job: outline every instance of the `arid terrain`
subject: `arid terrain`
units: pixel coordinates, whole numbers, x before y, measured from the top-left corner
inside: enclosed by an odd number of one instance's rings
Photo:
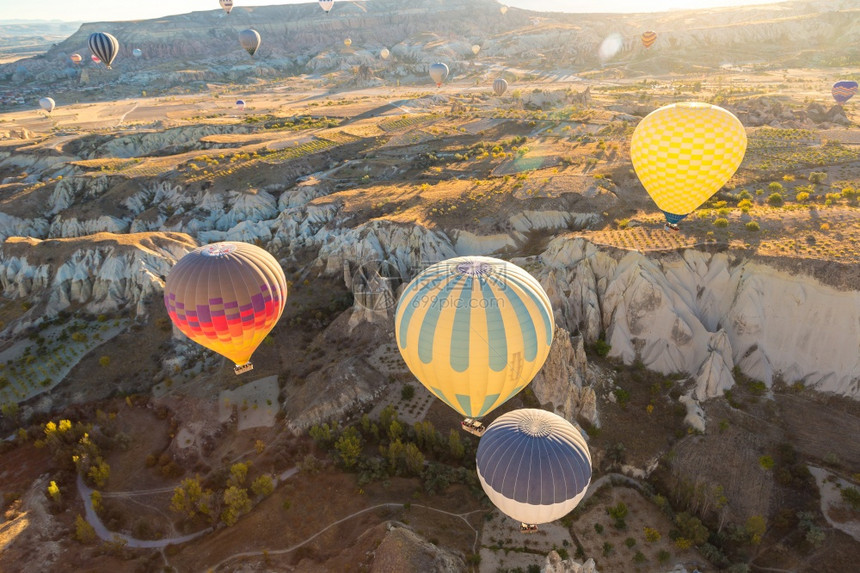
[[[755,7],[640,15],[551,15],[511,9],[502,17],[495,2],[419,1],[398,16],[388,0],[341,4],[326,20],[315,4],[234,9],[228,20],[215,10],[153,21],[97,24],[123,42],[114,70],[69,64],[68,53],[85,53],[90,23],[40,55],[0,66],[0,136],[0,494],[0,570],[143,571],[556,571],[592,559],[600,572],[851,571],[860,552],[860,101],[834,104],[829,87],[860,67],[860,8],[852,1],[791,2]],[[531,385],[484,420],[519,407],[543,407],[577,423],[587,435],[595,472],[587,497],[570,515],[528,536],[489,503],[474,472],[478,439],[459,430],[459,415],[426,391],[406,369],[394,342],[393,303],[403,285],[433,262],[471,253],[509,259],[537,277],[552,302],[557,330],[548,361]],[[279,259],[290,285],[286,311],[254,355],[254,371],[236,377],[227,360],[194,344],[172,327],[162,300],[165,278],[176,261],[196,246],[223,240],[256,243]],[[636,177],[629,154],[631,133],[643,117],[663,104],[700,100],[723,106],[743,121],[749,143],[744,161],[730,181],[672,232]],[[264,47],[252,61],[235,41],[235,31],[252,25],[261,32]],[[439,89],[425,76],[428,63],[445,60],[452,74]],[[383,270],[387,292],[366,291],[367,275]],[[646,51],[638,37],[645,28],[659,30],[659,42]],[[50,94],[58,104],[50,115],[38,108],[38,98]],[[490,88],[498,76],[510,85],[501,97]],[[619,37],[610,53],[601,47],[612,33]]]

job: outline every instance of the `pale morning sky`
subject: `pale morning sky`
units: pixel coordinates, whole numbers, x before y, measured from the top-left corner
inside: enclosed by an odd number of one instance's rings
[[[119,0],[0,0],[0,21],[18,19],[56,19],[68,21],[96,21],[144,19],[203,10],[220,9],[217,0],[153,0],[147,1]],[[772,3],[779,0],[538,0],[507,0],[503,2],[509,6],[539,10],[549,10],[573,12],[636,12],[702,8],[707,7]],[[234,6],[308,3],[308,0],[254,0],[250,1],[234,0]],[[336,0],[333,13],[337,13],[337,4],[348,0]]]

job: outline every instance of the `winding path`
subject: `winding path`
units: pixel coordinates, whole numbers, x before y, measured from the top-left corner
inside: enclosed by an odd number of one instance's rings
[[[347,521],[354,517],[377,509],[389,507],[403,508],[405,504],[401,503],[383,503],[357,511],[334,522],[302,541],[284,549],[276,550],[260,550],[237,553],[224,559],[215,565],[205,569],[205,571],[213,571],[217,572],[219,568],[236,559],[266,555],[279,555],[289,553],[305,545],[330,529]],[[431,507],[418,504],[408,504],[412,507],[418,507],[450,516],[459,518],[465,522],[467,526],[475,532],[475,541],[473,545],[474,552],[478,539],[479,533],[465,517],[471,514],[487,510],[481,509],[461,514],[457,514]]]

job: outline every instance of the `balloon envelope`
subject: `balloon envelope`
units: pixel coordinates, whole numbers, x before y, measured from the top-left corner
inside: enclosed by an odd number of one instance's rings
[[[852,98],[858,92],[858,82],[847,80],[839,81],[833,84],[831,91],[833,97],[838,103],[843,104]]]
[[[563,517],[577,506],[587,490],[592,474],[590,453],[580,431],[565,419],[553,413],[538,409],[520,409],[503,414],[488,427],[479,443],[476,458],[477,472],[481,485],[489,498],[505,515],[526,524],[548,523]]]
[[[501,6],[500,9],[501,14],[506,14],[508,10],[508,7],[506,6]]]
[[[474,55],[477,55],[479,52],[481,48],[480,45],[476,45],[478,44],[471,46],[471,49]]]
[[[110,34],[106,33],[97,32],[91,34],[88,39],[88,45],[93,55],[97,57],[101,61],[105,63],[107,69],[111,69],[111,65],[119,50],[119,44],[116,38]]]
[[[500,78],[493,81],[493,89],[494,93],[498,96],[502,96],[506,91],[508,87],[506,80]]]
[[[328,14],[331,10],[333,6],[334,2],[333,0],[319,0],[319,4],[326,14]]]
[[[135,48],[132,53],[134,57],[140,57],[142,56],[142,52],[140,49],[136,48]]]
[[[236,106],[241,110],[243,110],[245,106],[245,101],[243,100],[237,100],[236,102]]]
[[[438,62],[431,65],[429,69],[429,74],[438,87],[442,84],[449,74],[449,70],[447,65],[443,63]]]
[[[247,364],[253,352],[275,325],[283,312],[287,295],[286,281],[282,268],[273,256],[261,248],[246,243],[220,242],[197,248],[181,258],[171,270],[165,283],[164,300],[169,316],[178,329],[192,340],[230,359],[238,365]]]
[[[346,38],[343,42],[345,46],[349,47],[352,43],[352,41],[350,38]]]
[[[91,59],[95,64],[101,63],[101,59],[97,56],[93,54],[92,56],[91,54]]]
[[[529,273],[514,264],[494,258],[470,256],[453,258],[430,266],[413,279],[400,296],[395,316],[395,334],[399,350],[411,372],[431,392],[465,417],[481,417],[511,398],[528,384],[545,362],[553,338],[554,324],[552,309],[545,291]]]
[[[720,107],[701,102],[685,102],[664,106],[652,112],[638,124],[632,136],[630,153],[634,169],[642,184],[670,223],[676,223],[702,204],[726,183],[740,166],[746,149],[747,139],[743,125],[732,113]]]
[[[641,39],[642,43],[645,48],[649,48],[656,42],[657,36],[656,32],[652,31],[647,31],[642,34]]]
[[[70,60],[74,63],[77,64],[81,62],[82,58],[80,54],[75,53],[70,56]]]
[[[390,52],[387,48],[383,48],[380,52],[380,56],[383,60],[387,60],[390,54]]]
[[[41,108],[49,113],[51,113],[55,107],[55,102],[52,98],[48,97],[40,98],[39,103]]]
[[[223,10],[228,14],[230,13],[233,7],[233,0],[219,0],[219,3]]]
[[[250,29],[246,29],[239,33],[239,41],[241,46],[252,56],[253,56],[259,47],[261,42],[260,34],[256,30]]]

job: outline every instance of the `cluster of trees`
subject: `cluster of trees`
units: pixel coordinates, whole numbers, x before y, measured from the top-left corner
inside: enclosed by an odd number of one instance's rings
[[[175,488],[169,509],[190,520],[200,516],[207,518],[211,524],[222,523],[228,526],[234,525],[240,517],[251,510],[255,502],[269,495],[274,491],[275,483],[269,474],[261,474],[249,481],[250,462],[240,462],[231,465],[226,476],[220,480],[216,476],[204,484],[199,475],[185,479]]]
[[[459,431],[451,430],[446,437],[427,420],[410,425],[399,420],[396,410],[390,405],[381,411],[378,419],[372,420],[367,414],[363,415],[359,424],[343,428],[337,423],[312,426],[309,433],[319,447],[327,451],[342,468],[359,473],[359,484],[363,485],[375,481],[382,481],[394,476],[420,477],[428,493],[442,491],[453,483],[463,483],[480,490],[474,470],[474,456],[476,445],[472,439],[463,439]]]

